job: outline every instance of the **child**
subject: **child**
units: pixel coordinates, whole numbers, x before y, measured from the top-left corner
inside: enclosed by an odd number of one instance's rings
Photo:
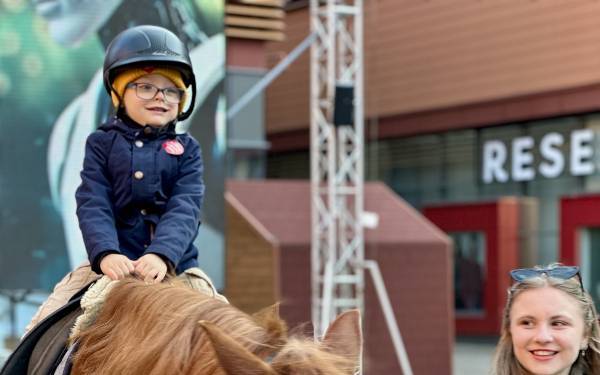
[[[202,177],[203,167],[199,143],[190,134],[175,134],[175,123],[191,115],[195,97],[195,79],[186,46],[171,31],[155,26],[138,26],[122,32],[108,45],[104,65],[104,83],[116,109],[116,114],[87,138],[83,169],[81,173],[82,182],[76,192],[77,214],[90,264],[84,264],[66,276],[55,288],[53,293],[37,312],[26,331],[64,304],[80,289],[103,274],[114,280],[118,280],[135,273],[147,282],[161,282],[167,273],[176,274],[191,287],[225,300],[215,290],[210,280],[198,267],[197,257],[198,251],[192,243],[198,232],[204,188]],[[184,112],[187,96],[186,88],[192,86],[192,98],[188,109]]]

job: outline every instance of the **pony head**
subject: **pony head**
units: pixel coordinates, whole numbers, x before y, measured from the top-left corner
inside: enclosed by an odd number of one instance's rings
[[[360,324],[360,315],[357,309],[340,314],[330,326],[326,333],[322,342],[314,343],[308,340],[295,338],[287,341],[280,347],[272,351],[267,360],[249,351],[242,345],[233,339],[215,324],[205,321],[198,322],[206,331],[210,339],[221,366],[227,374],[261,374],[268,375],[323,374],[336,375],[353,374],[357,367],[361,353],[362,338]]]
[[[279,318],[277,305],[250,316],[230,305],[183,286],[174,284],[146,284],[137,280],[124,280],[117,283],[110,291],[94,324],[81,332],[75,339],[80,345],[74,357],[72,373],[84,375],[125,374],[135,375],[170,374],[178,375],[199,374],[281,374],[291,375],[296,374],[349,375],[354,373],[360,357],[362,341],[359,312],[351,311],[341,315],[332,323],[321,343],[315,343],[310,339],[299,337],[288,337],[286,324]]]

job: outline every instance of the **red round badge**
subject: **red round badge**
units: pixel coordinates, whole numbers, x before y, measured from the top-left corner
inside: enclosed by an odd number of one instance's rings
[[[168,154],[173,155],[182,155],[184,151],[184,147],[176,140],[168,140],[168,141],[163,142],[162,147]]]

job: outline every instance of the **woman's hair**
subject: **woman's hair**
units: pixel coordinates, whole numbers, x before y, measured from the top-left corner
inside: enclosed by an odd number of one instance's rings
[[[508,289],[508,299],[503,314],[501,334],[492,365],[492,375],[523,375],[527,373],[517,360],[514,353],[510,328],[511,318],[510,314],[512,306],[516,298],[525,291],[547,287],[551,287],[562,291],[576,300],[580,308],[584,324],[584,333],[588,340],[588,345],[584,356],[580,353],[572,367],[569,375],[600,375],[600,327],[598,321],[598,316],[592,299],[589,294],[583,291],[578,278],[574,277],[566,280],[545,275],[535,276],[515,283]],[[553,268],[557,264],[553,264],[547,268]],[[542,269],[540,266],[535,269]]]

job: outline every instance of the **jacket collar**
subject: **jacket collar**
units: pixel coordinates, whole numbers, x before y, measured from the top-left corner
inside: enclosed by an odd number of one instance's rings
[[[123,112],[119,111],[116,115],[111,117],[107,122],[100,127],[100,129],[105,131],[114,130],[118,131],[128,138],[134,139],[139,138],[174,138],[176,137],[175,126],[175,121],[172,122],[162,127],[158,128],[147,125],[143,126],[136,122]]]

